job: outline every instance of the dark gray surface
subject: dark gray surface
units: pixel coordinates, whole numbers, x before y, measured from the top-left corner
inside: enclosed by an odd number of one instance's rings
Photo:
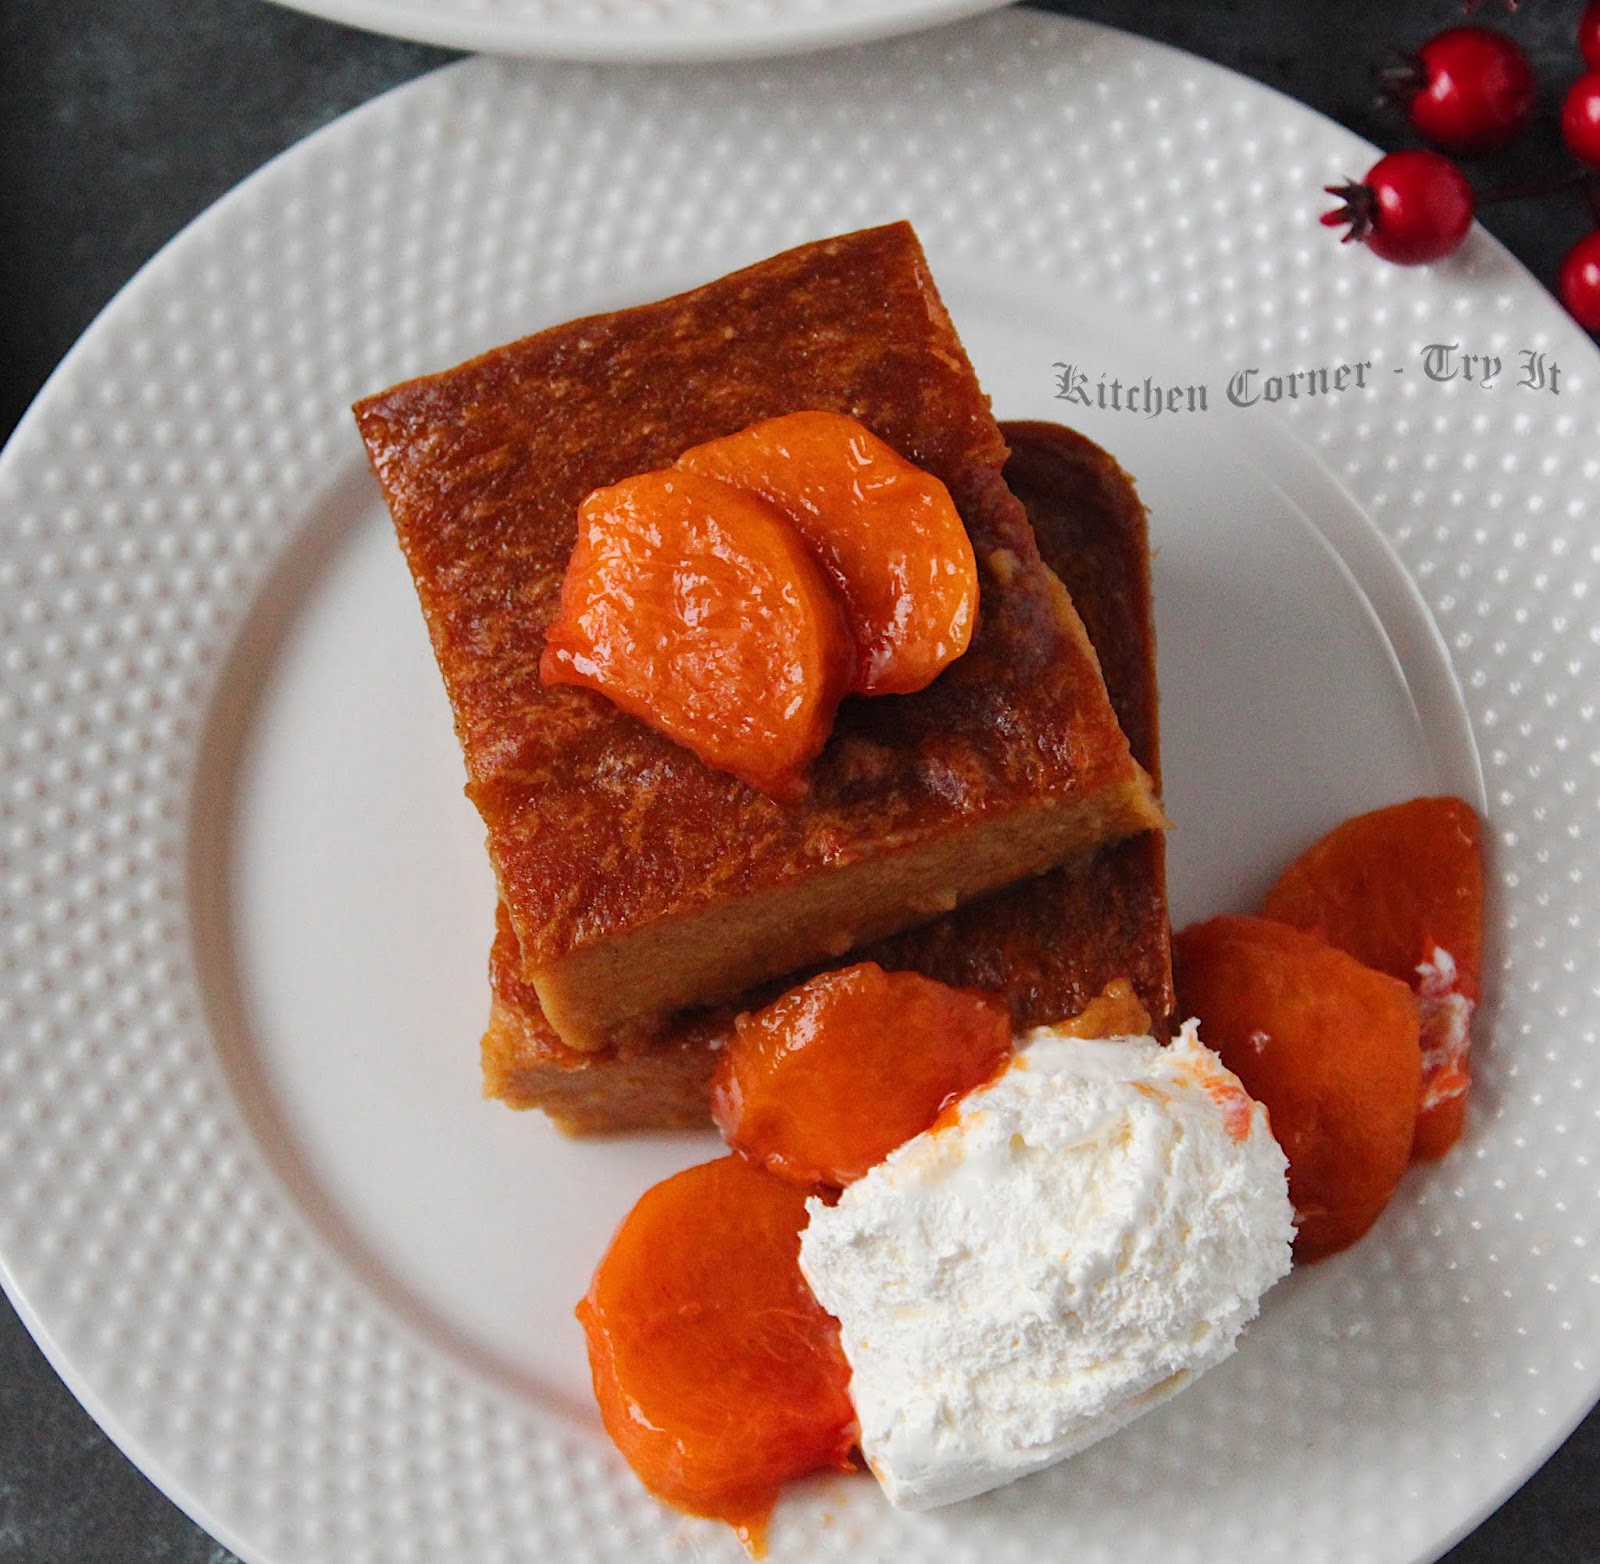
[[[334,116],[451,57],[441,51],[356,33],[253,0],[0,0],[0,440],[6,436],[55,364],[124,281],[174,232],[262,162]],[[0,1303],[0,1564],[226,1564],[232,1557],[164,1500],[109,1443],[57,1379],[9,1307]],[[1263,0],[1091,0],[1047,7],[1123,26],[1235,68],[1304,101],[1386,147],[1412,144],[1399,118],[1372,105],[1370,73],[1386,46],[1413,43],[1460,18],[1460,6],[1431,0],[1294,5]],[[1600,1413],[1595,1413],[1520,1492],[1447,1557],[1451,1564],[1600,1564]],[[1498,206],[1483,214],[1489,227],[1545,282],[1589,223],[1576,197]],[[1515,18],[1487,0],[1479,18],[1512,30],[1533,56],[1551,106],[1579,71],[1571,40],[1579,1],[1526,0]],[[1553,126],[1546,125],[1523,147],[1473,172],[1487,183],[1550,167],[1560,154]]]

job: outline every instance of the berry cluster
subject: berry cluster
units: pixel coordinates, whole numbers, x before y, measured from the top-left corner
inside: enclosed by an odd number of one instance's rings
[[[1459,26],[1440,33],[1382,76],[1388,98],[1403,103],[1413,128],[1431,143],[1460,155],[1482,154],[1504,147],[1532,124],[1539,96],[1533,71],[1523,50],[1505,34],[1478,26]],[[1362,242],[1383,259],[1405,266],[1435,261],[1457,249],[1470,228],[1476,204],[1533,192],[1526,188],[1477,194],[1451,158],[1433,150],[1405,150],[1382,157],[1360,181],[1326,188],[1344,204],[1321,218],[1326,226],[1349,225],[1344,240]],[[1579,240],[1561,264],[1556,287],[1566,308],[1587,331],[1600,332],[1600,0],[1589,0],[1578,27],[1578,47],[1587,68],[1566,94],[1561,115],[1562,138],[1581,167],[1540,189],[1583,188],[1598,227]]]

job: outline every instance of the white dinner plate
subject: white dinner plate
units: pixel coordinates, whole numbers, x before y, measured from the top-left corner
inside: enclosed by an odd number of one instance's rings
[[[1300,106],[1185,55],[1081,23],[1013,11],[859,51],[684,74],[468,61],[394,92],[295,148],[205,214],[130,284],[62,365],[0,459],[0,898],[0,1252],[6,1289],[66,1381],[145,1472],[249,1564],[741,1558],[724,1528],[671,1514],[645,1494],[599,1432],[573,1307],[618,1218],[650,1180],[714,1151],[709,1136],[574,1143],[477,1095],[492,887],[420,616],[347,409],[352,398],[575,314],[659,296],[812,237],[909,215],[1001,416],[1070,416],[1125,461],[1152,507],[1175,920],[1250,906],[1288,856],[1346,813],[1433,789],[1464,793],[1488,813],[1492,892],[1479,1074],[1467,1138],[1442,1164],[1414,1169],[1368,1239],[1274,1289],[1235,1357],[1167,1407],[1061,1469],[942,1513],[898,1515],[864,1477],[799,1484],[775,1517],[774,1560],[1415,1561],[1431,1558],[1499,1501],[1565,1434],[1600,1392],[1600,1265],[1591,1246],[1600,1154],[1594,894],[1600,883],[1596,354],[1532,280],[1481,231],[1451,263],[1405,272],[1338,244],[1316,224],[1325,182],[1364,170],[1371,149]],[[1069,404],[1055,392],[1101,380],[1206,390],[1157,416]],[[1493,383],[1428,380],[1418,353],[1438,341],[1504,361]],[[1234,406],[1229,378],[1254,367],[1256,394],[1293,371],[1329,368],[1328,393]],[[1521,352],[1544,354],[1545,391],[1516,385]]]
[[[705,61],[791,53],[886,37],[996,8],[1009,0],[279,0],[292,8],[374,32],[455,48],[504,54],[595,61]]]

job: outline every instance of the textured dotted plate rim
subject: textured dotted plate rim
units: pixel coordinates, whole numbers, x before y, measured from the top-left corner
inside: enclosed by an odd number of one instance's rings
[[[1495,1232],[1548,1228],[1501,1290],[1573,1284],[1522,1318],[1571,1333],[1567,1357],[1508,1343],[1544,1388],[1490,1409],[1502,1433],[1397,1519],[1392,1557],[1431,1558],[1496,1505],[1572,1428],[1598,1389],[1596,1273],[1565,1257],[1585,1236],[1535,1147],[1526,1189],[1509,1191],[1484,1158],[1522,1156],[1528,1128],[1559,1130],[1547,1161],[1586,1170],[1594,1132],[1522,1117],[1560,1087],[1572,1113],[1600,1108],[1587,1079],[1559,1082],[1560,1042],[1592,1007],[1583,890],[1594,863],[1584,813],[1595,805],[1589,569],[1600,554],[1581,534],[1595,477],[1594,350],[1518,265],[1482,232],[1446,267],[1401,273],[1340,252],[1314,229],[1322,182],[1363,166],[1364,144],[1303,108],[1208,64],[1087,24],[1015,13],[780,69],[620,73],[469,61],[391,93],[287,152],[198,220],[135,278],[61,365],[0,457],[0,614],[4,614],[0,844],[7,936],[0,966],[0,1280],[56,1368],[109,1433],[187,1511],[249,1561],[410,1557],[468,1527],[471,1494],[438,1474],[486,1467],[553,1499],[595,1556],[631,1557],[644,1539],[682,1546],[605,1452],[422,1341],[349,1274],[289,1199],[251,1138],[209,1040],[189,928],[185,855],[199,752],[235,638],[316,492],[345,461],[344,405],[358,392],[466,356],[500,309],[461,271],[461,251],[507,220],[480,151],[491,132],[537,186],[539,160],[637,169],[671,122],[688,150],[757,170],[811,130],[818,156],[877,134],[954,179],[1003,179],[1016,201],[975,221],[890,168],[885,190],[860,189],[809,168],[809,204],[748,182],[713,211],[740,236],[657,234],[591,176],[567,209],[508,232],[546,251],[494,263],[525,308],[602,274],[572,255],[572,231],[607,233],[618,288],[741,244],[760,252],[905,208],[934,243],[977,245],[1139,316],[1213,362],[1310,361],[1407,350],[1434,321],[1479,323],[1492,342],[1544,350],[1568,365],[1568,404],[1543,416],[1508,396],[1467,405],[1459,388],[1428,409],[1331,402],[1295,409],[1290,425],[1374,518],[1416,581],[1453,656],[1486,769],[1502,928],[1487,1106],[1498,1121],[1398,1240],[1451,1226],[1450,1199],[1469,1201]],[[1142,202],[1100,183],[1155,159],[1176,194],[1225,165],[1229,223],[1202,232],[1205,207]],[[330,1461],[367,1438],[386,1407],[410,1436],[404,1451],[369,1453],[374,1494],[331,1491]],[[380,254],[391,235],[360,223],[368,183],[410,184],[428,230]],[[1160,117],[1165,93],[1216,138],[1178,147]],[[538,1516],[524,1509],[526,1535],[482,1538],[485,1560],[537,1546]],[[656,175],[689,190],[700,176],[665,147]],[[1364,1261],[1380,1279],[1404,1260],[1391,1237]],[[1084,248],[1080,190],[1102,220],[1098,250]],[[217,1373],[196,1375],[185,1338],[210,1341]],[[1069,179],[1039,161],[1050,153],[1088,165]],[[33,1220],[41,1188],[57,1196],[51,1221]]]

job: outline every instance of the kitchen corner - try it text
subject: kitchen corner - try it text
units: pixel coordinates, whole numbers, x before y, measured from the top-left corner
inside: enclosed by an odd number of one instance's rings
[[[1557,362],[1543,351],[1523,348],[1509,355],[1469,351],[1459,343],[1430,343],[1418,349],[1414,361],[1379,370],[1370,358],[1309,369],[1269,370],[1250,365],[1233,371],[1218,391],[1206,382],[1170,384],[1145,376],[1100,373],[1075,362],[1055,361],[1055,398],[1079,406],[1153,417],[1210,411],[1215,406],[1247,407],[1323,399],[1353,391],[1378,391],[1386,383],[1409,374],[1437,384],[1456,382],[1487,392],[1507,385],[1524,391],[1555,396],[1562,393],[1562,370]]]

